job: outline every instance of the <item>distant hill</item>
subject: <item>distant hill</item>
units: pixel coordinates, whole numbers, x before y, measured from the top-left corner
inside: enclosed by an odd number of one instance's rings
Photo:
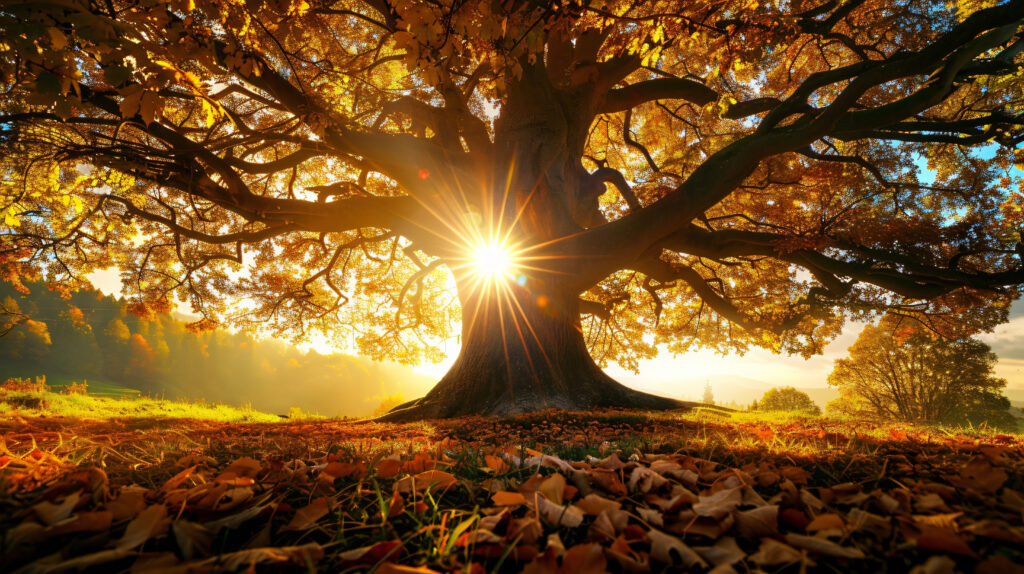
[[[257,339],[247,334],[218,331],[195,333],[186,329],[187,316],[158,315],[147,320],[126,312],[122,301],[95,291],[76,292],[68,300],[38,284],[29,284],[29,294],[19,293],[6,284],[0,284],[0,300],[5,314],[0,315],[0,334],[12,326],[8,333],[0,338],[0,377],[32,377],[45,374],[51,383],[89,380],[95,388],[124,387],[159,397],[196,400],[201,399],[233,405],[248,405],[265,412],[286,413],[293,407],[321,415],[358,416],[369,415],[384,397],[400,394],[407,400],[424,395],[435,381],[396,363],[383,363],[352,355],[305,352],[278,340]]]

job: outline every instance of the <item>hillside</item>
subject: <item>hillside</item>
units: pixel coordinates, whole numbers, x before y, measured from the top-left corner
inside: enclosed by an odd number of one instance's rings
[[[411,399],[422,395],[434,384],[432,380],[396,363],[381,363],[350,355],[304,352],[284,342],[220,330],[198,333],[188,330],[187,323],[168,313],[142,318],[128,313],[122,301],[95,291],[76,292],[66,299],[38,284],[28,284],[29,293],[21,293],[6,284],[1,284],[0,299],[8,313],[0,321],[12,330],[0,339],[0,378],[46,376],[50,384],[59,386],[87,380],[93,389],[132,389],[151,396],[191,400],[199,399],[284,414],[294,407],[325,416],[367,416],[386,397],[398,394]]]

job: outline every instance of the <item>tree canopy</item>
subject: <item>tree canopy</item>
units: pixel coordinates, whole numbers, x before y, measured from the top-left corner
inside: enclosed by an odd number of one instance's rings
[[[757,406],[757,410],[770,411],[802,412],[815,415],[820,414],[821,410],[813,401],[807,393],[800,391],[790,385],[789,387],[775,387],[765,392]]]
[[[456,378],[491,377],[497,361],[509,365],[507,376],[565,383],[612,361],[634,368],[661,345],[678,352],[695,343],[719,349],[760,346],[783,352],[816,353],[851,317],[890,311],[913,317],[944,333],[987,327],[1003,319],[1024,275],[1020,259],[1022,198],[1012,169],[1013,150],[1022,140],[1021,23],[1024,1],[705,1],[263,0],[70,0],[60,3],[8,0],[0,8],[0,166],[3,226],[0,260],[7,280],[36,275],[75,289],[89,271],[117,265],[138,313],[165,310],[176,297],[204,315],[204,324],[259,325],[303,339],[318,331],[371,355],[413,362],[440,358],[442,341],[462,318],[462,340],[503,341],[464,358]],[[490,249],[511,264],[485,274],[478,257]],[[488,338],[466,326],[489,324]]]
[[[975,339],[950,340],[940,338],[916,325],[903,323],[896,317],[887,317],[878,325],[867,325],[852,347],[848,358],[838,360],[828,383],[839,388],[841,397],[829,403],[829,410],[837,413],[890,421],[961,424],[985,422],[992,426],[1015,429],[1018,425],[1009,412],[1010,402],[1001,394],[1007,380],[994,376],[995,355],[986,344]]]

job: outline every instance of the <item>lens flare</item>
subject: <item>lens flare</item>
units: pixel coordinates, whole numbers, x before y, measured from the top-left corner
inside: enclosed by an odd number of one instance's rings
[[[495,277],[510,274],[513,266],[512,261],[512,256],[507,249],[497,243],[492,243],[481,246],[475,251],[473,259],[474,264],[478,273],[486,277]]]

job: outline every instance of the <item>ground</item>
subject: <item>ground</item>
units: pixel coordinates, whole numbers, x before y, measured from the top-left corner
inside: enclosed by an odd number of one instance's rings
[[[797,417],[754,415],[700,409],[685,414],[612,411],[580,413],[552,411],[511,418],[470,418],[403,424],[326,419],[226,422],[210,412],[184,419],[152,413],[55,416],[29,406],[10,407],[8,392],[0,425],[0,532],[4,532],[0,571],[33,572],[205,572],[209,571],[448,572],[704,572],[907,572],[1015,572],[1024,561],[1024,436],[972,430],[946,430]]]

